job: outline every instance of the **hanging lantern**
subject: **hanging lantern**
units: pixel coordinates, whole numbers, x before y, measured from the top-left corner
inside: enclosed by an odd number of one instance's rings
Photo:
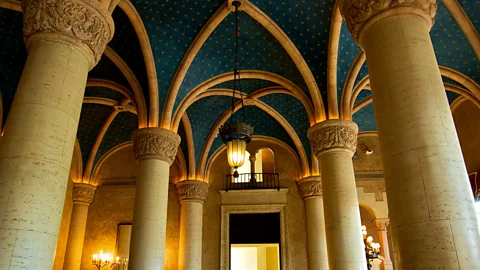
[[[240,5],[240,1],[233,1],[232,5],[235,7],[236,23],[235,21],[236,29],[234,34],[235,38],[235,65],[233,83],[233,89],[231,115],[227,123],[220,127],[219,133],[224,143],[227,147],[227,158],[229,165],[235,169],[234,176],[236,179],[239,175],[237,169],[238,167],[242,166],[245,160],[246,145],[250,142],[253,135],[253,127],[245,123],[245,113],[243,110],[243,97],[240,84],[240,73],[238,69],[238,38],[239,34],[238,29],[238,8]],[[235,101],[235,95],[237,84],[242,107],[240,109],[243,113],[243,122],[238,122],[233,120]]]

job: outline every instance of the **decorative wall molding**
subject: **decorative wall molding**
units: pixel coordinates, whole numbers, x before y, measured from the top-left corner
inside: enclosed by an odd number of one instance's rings
[[[95,193],[96,187],[92,185],[88,184],[74,183],[73,189],[72,192],[72,198],[74,203],[79,203],[90,204],[93,200]]]
[[[109,13],[101,7],[98,1],[92,0],[25,0],[21,2],[24,16],[24,38],[28,49],[33,39],[38,39],[65,44],[74,48],[83,53],[90,63],[90,68],[92,68],[99,62],[108,42],[113,38],[114,30],[114,22]]]
[[[436,0],[340,0],[340,11],[352,36],[358,43],[362,32],[367,28],[366,26],[373,24],[376,20],[389,17],[393,15],[406,14],[414,14],[422,17],[431,25],[433,25],[437,7]]]
[[[181,140],[180,136],[172,131],[160,128],[142,128],[144,129],[139,129],[133,132],[132,137],[134,149],[134,155],[137,160],[148,159],[157,159],[165,161],[171,165],[175,159],[176,153]]]
[[[317,157],[326,152],[332,150],[338,150],[340,149],[349,150],[352,154],[356,151],[358,127],[354,122],[345,120],[336,119],[332,120],[328,120],[317,124],[309,129],[307,134],[312,146],[314,152]]]
[[[321,176],[310,176],[312,177],[307,177],[302,179],[297,182],[298,186],[298,189],[301,196],[304,200],[307,199],[316,197],[320,197],[323,195],[322,190]]]
[[[178,197],[179,197],[179,201],[190,200],[195,200],[200,201],[203,203],[206,199],[206,197],[208,192],[209,184],[205,182],[197,180],[182,180],[184,181],[179,181],[176,185]]]
[[[390,223],[390,219],[386,218],[377,218],[373,220],[372,223],[377,229],[379,231],[387,231]]]

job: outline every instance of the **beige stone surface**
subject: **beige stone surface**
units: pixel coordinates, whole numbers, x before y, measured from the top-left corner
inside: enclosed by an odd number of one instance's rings
[[[73,187],[73,207],[70,222],[70,226],[65,254],[64,269],[79,270],[81,265],[82,254],[84,242],[88,212],[88,208],[94,197],[96,187],[88,184],[75,183]]]
[[[168,175],[170,165],[165,161],[153,159],[145,159],[138,162],[138,178],[136,184],[136,192],[130,252],[129,268],[138,269],[160,269],[164,264],[164,253],[166,238],[166,226],[168,195],[168,186],[169,182]]]
[[[133,208],[135,196],[135,186],[107,186],[98,188],[93,201],[89,208],[83,250],[81,270],[92,270],[91,260],[93,254],[98,253],[101,249],[105,252],[116,253],[116,243],[118,223],[131,223],[133,216]]]
[[[203,205],[207,195],[209,185],[208,183],[196,180],[185,180],[177,183],[176,185],[179,198],[181,205],[180,233],[179,248],[178,269],[185,270],[201,270],[202,266],[202,240],[203,218]]]
[[[361,37],[361,43],[367,54],[377,124],[385,169],[386,186],[393,239],[393,252],[400,269],[477,269],[480,258],[480,236],[476,214],[463,158],[442,81],[429,35],[429,25],[422,18],[412,15],[401,15],[383,19],[370,26]]]
[[[180,233],[179,260],[178,269],[185,270],[201,270],[202,266],[202,239],[203,217],[203,203],[191,200],[183,200],[181,203],[181,212]]]
[[[72,208],[73,207],[72,196],[73,183],[70,179],[68,182],[66,194],[64,204],[61,222],[59,234],[56,249],[53,270],[62,270],[65,256],[65,252],[67,244],[68,238]]]
[[[328,260],[324,212],[323,197],[321,185],[321,177],[317,176],[300,179],[298,182],[300,194],[304,200],[307,224],[308,247],[309,257],[309,269],[322,269],[329,270]]]
[[[55,249],[59,232],[73,150],[87,74],[89,67],[88,62],[82,54],[65,45],[40,41],[32,41],[26,64],[10,110],[3,137],[0,153],[0,216],[2,222],[0,229],[0,268],[21,269],[49,269],[53,267]]]
[[[253,142],[249,144],[248,149],[257,149],[261,147],[268,147],[274,151],[276,172],[280,174],[281,188],[288,188],[287,197],[287,204],[285,208],[286,226],[288,233],[287,238],[289,255],[288,260],[291,269],[308,269],[308,255],[305,212],[305,207],[302,199],[299,194],[295,180],[298,178],[298,172],[296,168],[294,159],[288,151],[277,145],[272,143],[258,142]],[[202,269],[220,269],[220,255],[221,250],[220,245],[221,241],[220,236],[220,208],[222,199],[219,190],[224,190],[225,175],[230,174],[230,170],[226,158],[226,154],[220,154],[211,167],[210,176],[210,186],[206,201],[204,205],[203,238]]]
[[[117,231],[119,223],[131,223],[133,218],[133,210],[135,198],[135,186],[107,186],[97,189],[95,197],[89,210],[89,215],[87,221],[87,228],[82,259],[82,270],[92,269],[91,262],[91,255],[98,252],[102,249],[107,252],[116,252],[117,235]],[[165,252],[165,270],[177,270],[178,259],[180,216],[180,204],[179,204],[175,185],[170,184],[168,196],[167,231],[167,235]]]
[[[325,220],[329,265],[331,269],[341,269],[350,270],[366,268],[366,261],[363,249],[364,245],[361,234],[361,222],[352,159],[357,143],[357,137],[358,128],[354,122],[343,120],[328,120],[311,127],[307,133],[316,155],[320,162]]]

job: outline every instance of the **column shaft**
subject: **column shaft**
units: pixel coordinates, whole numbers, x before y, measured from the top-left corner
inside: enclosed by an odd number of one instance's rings
[[[72,215],[68,237],[68,241],[65,256],[64,269],[80,269],[86,226],[89,206],[87,204],[79,203],[74,203],[72,211]]]
[[[178,269],[181,270],[202,270],[202,251],[203,213],[203,204],[207,195],[209,184],[205,182],[196,180],[185,180],[177,183],[177,191],[181,205],[180,244],[179,248]]]
[[[322,191],[321,181],[320,177],[313,176],[302,179],[298,182],[300,193],[305,202],[305,206],[307,226],[308,247],[309,257],[309,270],[329,270],[328,263],[327,244],[325,226],[324,209]]]
[[[350,121],[342,120],[328,120],[317,124],[309,129],[308,135],[315,153],[320,162],[320,166],[324,208],[326,233],[329,265],[331,269],[344,270],[366,269],[367,265],[361,233],[361,221],[352,160],[352,156],[356,149],[358,128],[356,124]]]
[[[69,173],[89,64],[84,55],[66,45],[37,40],[31,42],[27,61],[8,116],[0,152],[0,240],[0,269],[52,269]]]
[[[467,173],[445,91],[429,34],[429,26],[422,17],[411,15],[403,15],[388,18],[376,23],[366,30],[361,39],[367,56],[377,123],[385,170],[385,176],[393,242],[393,251],[398,260],[400,269],[476,269],[480,260],[480,237],[474,203],[471,194]]]
[[[73,199],[73,206],[70,223],[67,246],[66,248],[64,264],[63,268],[71,270],[80,270],[85,234],[89,207],[94,197],[96,187],[86,184],[79,184],[75,183],[73,189],[72,195]]]
[[[169,173],[170,165],[164,161],[152,159],[147,159],[138,161],[138,171],[139,173],[136,184],[136,191],[132,232],[130,251],[129,268],[151,270],[164,268],[164,253],[166,237],[166,224],[168,195]]]
[[[323,192],[326,231],[329,263],[331,269],[343,269],[347,270],[362,269],[366,268],[366,262],[361,233],[361,222],[353,166],[351,158],[351,153],[345,152],[331,152],[323,154],[320,158]]]
[[[134,143],[134,150],[135,156],[138,161],[137,169],[138,173],[136,184],[136,191],[130,250],[129,269],[154,270],[163,269],[164,265],[164,255],[166,236],[166,225],[169,183],[169,174],[170,166],[174,161],[180,140],[179,136],[171,131],[159,128],[145,128],[135,131],[132,135],[132,139]]]
[[[325,224],[323,204],[323,197],[313,197],[304,201],[305,203],[307,222],[308,243],[309,253],[309,262],[310,270],[328,270],[328,259],[326,237]]]
[[[181,202],[181,213],[180,236],[179,259],[179,265],[178,263],[179,270],[202,270],[202,243],[203,221],[203,202],[185,200]]]

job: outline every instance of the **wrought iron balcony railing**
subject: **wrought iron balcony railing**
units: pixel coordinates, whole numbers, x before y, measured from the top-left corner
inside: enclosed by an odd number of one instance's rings
[[[239,177],[236,178],[232,175],[227,175],[225,183],[226,183],[225,190],[230,190],[253,189],[276,189],[280,190],[279,173],[246,173],[244,174],[239,174]]]

